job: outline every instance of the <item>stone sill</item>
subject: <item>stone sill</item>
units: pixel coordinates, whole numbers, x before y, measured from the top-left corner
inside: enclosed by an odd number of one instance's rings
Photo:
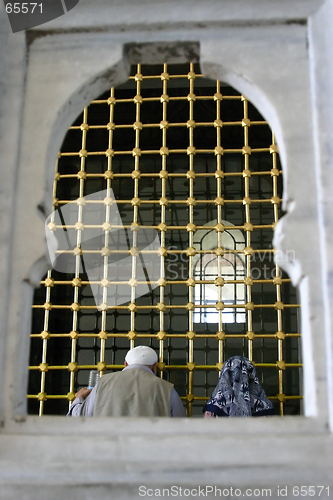
[[[180,485],[195,486],[208,484],[233,485],[239,488],[284,485],[322,484],[326,486],[332,484],[332,466],[333,436],[320,432],[312,420],[300,418],[235,419],[231,422],[226,419],[211,422],[186,419],[62,419],[61,425],[52,425],[61,419],[43,417],[43,419],[28,418],[26,422],[16,423],[16,435],[0,436],[0,474],[1,492],[4,485],[26,485],[41,488],[52,486],[61,497],[65,493],[67,498],[127,498],[138,498],[138,485]],[[51,495],[34,497],[31,492],[30,496],[9,494],[4,498],[59,498]],[[109,491],[107,496],[96,496],[92,488],[104,485]],[[80,495],[68,495],[68,490],[61,490],[61,486],[79,489]],[[123,496],[109,494],[117,486],[121,489]],[[20,426],[22,431],[30,429],[30,435],[19,433]]]

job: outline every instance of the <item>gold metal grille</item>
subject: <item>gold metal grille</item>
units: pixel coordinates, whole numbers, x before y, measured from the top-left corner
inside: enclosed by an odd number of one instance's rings
[[[33,319],[29,395],[29,412],[60,413],[59,400],[72,402],[77,386],[86,385],[89,370],[121,370],[126,349],[145,342],[158,349],[160,376],[166,376],[174,383],[188,409],[188,415],[198,414],[214,388],[224,361],[229,355],[242,354],[252,360],[268,395],[277,406],[280,413],[299,413],[299,407],[287,405],[300,399],[300,364],[299,360],[296,293],[289,280],[272,261],[274,250],[271,246],[273,231],[280,216],[282,173],[278,158],[278,148],[267,124],[244,96],[217,81],[214,88],[199,72],[192,63],[187,71],[165,65],[158,74],[155,67],[137,67],[128,84],[91,103],[70,129],[58,157],[54,185],[54,209],[76,199],[78,207],[78,219],[68,230],[77,231],[77,247],[70,251],[75,260],[72,276],[49,271],[35,295]],[[105,232],[104,247],[83,251],[80,245],[82,233],[85,229],[83,215],[84,196],[97,190],[113,188],[125,228],[135,233],[145,228],[157,229],[160,239],[161,275],[154,285],[158,285],[151,294],[135,300],[135,273],[127,284],[131,290],[131,301],[124,305],[109,305],[106,290],[115,284],[107,273],[109,257],[113,251],[108,242],[109,231],[108,204],[104,199],[106,217],[103,225],[89,225]],[[89,293],[89,281],[80,271],[80,260],[83,252],[93,253],[102,263],[103,274],[93,284],[100,286],[100,302],[96,304]],[[195,274],[195,263],[210,256],[214,259],[216,276]],[[232,285],[243,286],[243,299],[225,302],[223,288]],[[212,234],[217,241],[213,249],[201,247],[194,241],[200,230]],[[243,275],[226,276],[223,270],[227,259],[229,263],[238,257],[243,266]],[[244,242],[233,248],[224,245],[225,234],[233,235],[238,229]],[[199,302],[196,292],[198,285],[201,293],[209,285],[217,300]],[[244,321],[237,324],[225,319],[232,311],[244,314]],[[206,322],[194,315],[201,311],[214,312],[214,320]],[[59,227],[51,220],[49,228],[56,232]],[[170,272],[170,261],[175,263],[176,275]],[[127,253],[135,260],[134,245]],[[73,151],[73,141],[80,146]]]

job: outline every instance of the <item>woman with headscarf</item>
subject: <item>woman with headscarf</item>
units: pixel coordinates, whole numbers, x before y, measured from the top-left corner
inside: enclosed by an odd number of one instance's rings
[[[275,415],[276,413],[272,404],[267,397],[259,382],[254,365],[247,358],[240,356],[234,356],[227,360],[223,365],[218,383],[211,397],[204,408],[204,417],[235,417],[239,416],[246,417]]]

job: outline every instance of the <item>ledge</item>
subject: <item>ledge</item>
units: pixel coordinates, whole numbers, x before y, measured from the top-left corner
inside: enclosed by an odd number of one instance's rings
[[[99,435],[89,433],[87,428],[80,427],[80,419],[75,419],[78,425],[75,434],[65,433],[51,436],[33,435],[0,436],[0,443],[7,455],[0,460],[0,483],[17,487],[21,485],[38,486],[45,495],[44,487],[56,485],[58,494],[62,487],[71,488],[76,487],[84,495],[79,497],[77,492],[69,498],[93,498],[93,492],[102,486],[108,487],[109,495],[116,487],[128,493],[124,498],[137,498],[139,485],[153,486],[172,485],[195,486],[213,484],[225,487],[276,487],[280,485],[300,485],[311,484],[332,485],[331,460],[333,448],[333,436],[311,434],[307,435],[284,433],[276,435],[267,432],[264,419],[257,419],[262,421],[262,429],[252,433],[228,433],[228,423],[221,422],[218,434],[215,425],[209,424],[209,432],[191,432],[184,433],[184,427],[177,421],[179,431],[170,432],[167,421],[164,426],[159,419],[149,421],[151,432],[142,433],[132,427],[126,436],[124,431],[128,420],[124,418],[121,432],[116,437],[118,419],[108,419],[99,427],[100,420],[94,419],[93,423],[99,431]],[[245,419],[240,422],[229,422],[240,428]],[[106,423],[109,427],[109,435],[103,435]],[[83,490],[89,486],[89,494]],[[54,498],[49,495],[40,498]],[[68,489],[64,490],[68,499]],[[272,422],[279,421],[273,417]]]
[[[249,436],[267,434],[271,436],[290,435],[326,435],[328,431],[325,422],[318,419],[295,416],[256,418],[249,419],[245,418],[230,419],[226,418],[218,419],[188,418],[100,418],[45,416],[41,417],[28,416],[17,416],[15,420],[11,420],[3,427],[2,432],[8,435],[47,436],[79,436],[83,434],[87,436],[107,436],[111,438],[117,438],[125,436],[168,435],[191,436],[200,434],[209,438],[213,436],[237,436],[241,435],[245,438]]]
[[[304,21],[318,10],[325,0],[253,0],[249,1],[245,0],[207,0],[203,10],[201,0],[183,0],[179,2],[175,0],[163,1],[150,0],[138,1],[125,1],[93,0],[80,0],[79,4],[72,10],[65,15],[38,27],[38,31],[85,29],[91,30],[95,28],[99,31],[108,27],[113,30],[119,28],[123,31],[131,30],[135,27],[141,30],[146,30],[158,25],[170,29],[170,25],[178,24],[181,18],[184,24],[200,24],[203,28],[207,22],[211,28],[211,23],[249,23],[257,23],[261,21],[287,23],[296,21]],[[101,22],[101,12],[103,19],[103,26]]]

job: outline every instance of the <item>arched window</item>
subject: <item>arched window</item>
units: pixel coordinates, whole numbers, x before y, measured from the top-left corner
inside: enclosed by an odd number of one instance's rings
[[[101,373],[122,369],[125,354],[130,347],[141,344],[152,345],[159,354],[160,375],[173,382],[187,407],[189,416],[199,416],[217,381],[223,362],[233,354],[245,355],[254,362],[262,384],[280,413],[300,414],[300,369],[297,295],[288,278],[273,262],[272,236],[276,222],[281,217],[282,175],[277,146],[269,126],[247,99],[229,85],[203,78],[198,65],[185,66],[134,66],[128,82],[101,95],[86,108],[69,129],[59,153],[54,184],[54,212],[47,221],[48,230],[58,241],[58,248],[52,247],[59,263],[65,254],[66,269],[60,269],[55,262],[35,294],[31,340],[29,395],[29,413],[65,414],[76,390],[87,383],[90,369],[97,369]]]
[[[233,229],[233,224],[223,220],[221,222],[225,228],[221,236],[221,246],[219,247],[217,232],[213,229],[219,221],[213,220],[206,225],[212,229],[198,230],[194,235],[193,246],[198,252],[193,259],[195,286],[195,305],[209,306],[194,312],[194,323],[246,323],[245,309],[237,306],[245,305],[246,299],[246,286],[244,282],[246,275],[244,251],[245,245],[245,239],[243,233],[238,229]],[[217,311],[215,305],[221,301],[224,305],[223,310]]]

